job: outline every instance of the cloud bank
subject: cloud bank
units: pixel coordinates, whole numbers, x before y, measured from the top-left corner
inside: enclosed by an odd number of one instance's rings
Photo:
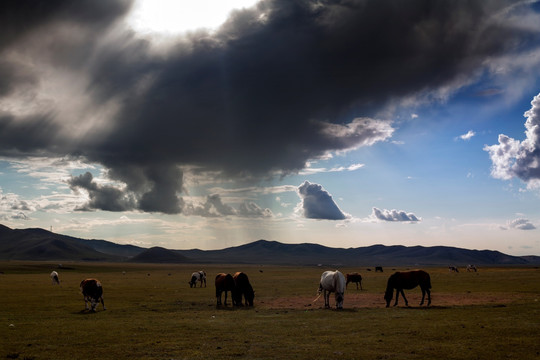
[[[523,114],[527,119],[525,123],[526,133],[526,139],[521,141],[511,138],[501,133],[498,138],[499,144],[484,147],[484,150],[488,152],[492,163],[491,175],[495,178],[506,180],[517,178],[522,180],[531,188],[540,188],[540,94],[533,98],[531,104],[532,108]]]
[[[321,185],[306,181],[298,187],[297,192],[302,201],[297,208],[306,219],[331,220],[344,220],[350,218],[351,216],[343,212],[334,201],[332,197]]]
[[[138,210],[147,212],[180,213],[184,210],[184,174],[187,168],[215,173],[222,179],[259,179],[278,174],[282,176],[303,170],[308,160],[319,158],[329,152],[346,151],[388,140],[395,130],[391,122],[375,116],[393,105],[443,99],[508,58],[519,59],[539,49],[531,25],[519,19],[526,16],[527,5],[508,1],[457,2],[425,0],[346,1],[266,0],[251,8],[235,12],[215,34],[199,30],[158,47],[137,35],[122,23],[133,3],[123,0],[46,1],[46,6],[29,0],[1,2],[0,14],[0,157],[46,156],[79,158],[103,166],[112,185],[97,185],[91,173],[72,178],[68,183],[74,191],[85,189],[91,198],[81,210],[98,209],[110,211]],[[532,162],[512,171],[522,178],[536,178]],[[257,211],[247,204],[243,212]],[[522,66],[535,68],[530,62]]]
[[[533,230],[537,228],[527,219],[521,218],[520,218],[512,221],[508,223],[509,228],[521,230]]]
[[[392,210],[383,209],[379,209],[373,206],[371,217],[376,220],[392,222],[417,222],[422,220],[412,213],[407,213],[404,211],[398,211],[394,209]]]

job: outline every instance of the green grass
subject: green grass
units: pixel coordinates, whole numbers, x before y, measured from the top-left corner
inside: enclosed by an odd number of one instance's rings
[[[433,289],[433,307],[417,307],[420,296],[419,289],[406,291],[411,307],[385,308],[382,297],[390,269],[381,274],[358,269],[340,269],[344,272],[359,271],[364,275],[364,291],[357,291],[352,285],[345,294],[344,311],[322,309],[322,299],[313,304],[322,268],[225,265],[221,266],[106,264],[78,263],[64,265],[73,269],[60,269],[61,286],[52,286],[49,275],[57,264],[43,263],[4,262],[0,267],[0,358],[41,359],[373,359],[540,359],[540,270],[531,268],[499,268],[481,269],[478,274],[468,273],[452,274],[441,268],[425,269],[431,274]],[[216,308],[213,278],[219,272],[246,271],[256,292],[255,308]],[[103,282],[106,312],[99,305],[96,313],[87,313],[77,285],[85,277],[96,277]],[[208,272],[208,287],[191,289],[188,284],[190,273],[201,268]],[[473,296],[487,301],[469,304],[462,300]],[[353,297],[359,305],[351,305]]]

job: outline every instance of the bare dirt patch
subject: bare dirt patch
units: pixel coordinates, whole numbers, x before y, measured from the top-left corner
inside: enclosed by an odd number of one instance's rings
[[[525,296],[521,294],[501,293],[432,293],[432,306],[440,306],[444,307],[457,306],[485,305],[490,306],[504,305],[521,300],[525,300]],[[285,309],[296,310],[317,309],[324,308],[324,298],[321,296],[317,301],[315,295],[311,297],[301,296],[266,298],[256,301],[257,305],[263,308],[274,309]],[[345,294],[344,307],[349,309],[362,308],[385,307],[386,304],[383,298],[383,294],[379,294],[356,292],[350,292]],[[409,305],[415,307],[419,305],[421,298],[421,294],[412,292],[406,294]],[[332,293],[330,297],[330,306],[335,307],[335,301]],[[406,305],[400,295],[398,306]]]

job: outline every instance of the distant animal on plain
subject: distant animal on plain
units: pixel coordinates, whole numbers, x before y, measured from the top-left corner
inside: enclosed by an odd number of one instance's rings
[[[58,284],[59,286],[59,276],[57,272],[56,271],[52,271],[50,275],[52,282],[53,285]]]
[[[468,266],[467,264],[467,272],[468,272],[472,271],[477,272],[477,267],[474,265],[469,264]]]
[[[246,306],[253,306],[254,296],[254,291],[249,281],[248,277],[245,273],[241,272],[236,272],[233,277],[235,284],[235,290],[233,293],[233,304],[237,306],[243,306],[242,297],[244,298]]]
[[[457,267],[455,266],[449,266],[449,270],[450,272],[454,272],[459,273],[459,271]]]
[[[375,272],[383,272],[383,268],[380,266],[376,266],[375,268]]]
[[[334,291],[335,295],[336,309],[342,309],[344,300],[344,294],[346,286],[346,281],[344,275],[340,271],[336,270],[334,271],[325,271],[321,276],[318,292],[319,297],[322,292],[324,292],[325,308],[330,308],[329,301],[330,294]]]
[[[346,289],[347,287],[350,282],[356,283],[357,290],[359,285],[360,285],[360,289],[363,290],[362,287],[362,276],[358,273],[356,272],[351,274],[347,273],[346,276]]]
[[[83,280],[80,284],[80,289],[84,299],[85,303],[85,309],[89,311],[88,302],[90,302],[91,307],[91,311],[95,312],[96,307],[100,301],[103,307],[103,310],[107,310],[104,304],[103,295],[103,289],[102,285],[99,280],[92,278]]]
[[[224,291],[225,295],[224,303],[223,303],[226,307],[227,303],[227,292],[231,292],[231,297],[234,302],[235,294],[235,282],[231,274],[220,273],[216,276],[215,280],[216,296],[217,306],[222,305],[221,296]]]
[[[201,288],[204,282],[204,286],[206,287],[206,272],[204,271],[199,271],[197,272],[192,273],[191,278],[189,282],[191,288],[194,287],[196,287],[196,282],[199,281],[200,281],[200,286]]]
[[[386,306],[388,308],[393,297],[393,290],[396,289],[396,297],[394,306],[398,305],[398,300],[400,292],[405,302],[405,305],[408,306],[408,302],[403,291],[405,289],[412,289],[419,285],[422,292],[422,299],[419,306],[423,306],[425,295],[427,292],[428,302],[428,307],[431,303],[430,290],[431,288],[430,275],[426,272],[422,270],[413,270],[415,271],[401,272],[396,272],[389,277],[384,297],[386,301]]]

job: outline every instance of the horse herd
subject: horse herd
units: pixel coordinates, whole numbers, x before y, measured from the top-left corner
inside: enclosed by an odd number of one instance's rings
[[[233,275],[222,273],[217,274],[215,278],[216,302],[217,306],[227,305],[227,295],[230,291],[232,306],[253,306],[254,297],[255,293],[247,275],[242,272],[237,272]],[[394,289],[396,293],[394,307],[398,304],[399,293],[401,294],[407,307],[408,303],[403,290],[409,290],[419,286],[422,292],[421,307],[424,303],[425,297],[427,293],[427,305],[431,305],[431,284],[430,275],[422,269],[404,272],[396,272],[388,278],[386,290],[384,296],[388,308],[393,298]],[[359,273],[355,273],[343,275],[339,270],[323,272],[320,279],[316,300],[324,294],[325,308],[330,308],[330,295],[334,292],[335,300],[335,307],[342,310],[343,306],[345,289],[351,281],[361,288],[362,277]],[[103,299],[103,287],[99,280],[90,278],[83,280],[80,284],[80,290],[83,296],[86,310],[95,311],[97,306],[101,301],[104,310],[106,310]],[[206,287],[206,272],[199,271],[193,273],[189,282],[190,287],[196,287],[198,282]],[[50,276],[54,285],[60,283],[57,271],[53,271]],[[225,298],[222,304],[222,293],[225,293]]]

